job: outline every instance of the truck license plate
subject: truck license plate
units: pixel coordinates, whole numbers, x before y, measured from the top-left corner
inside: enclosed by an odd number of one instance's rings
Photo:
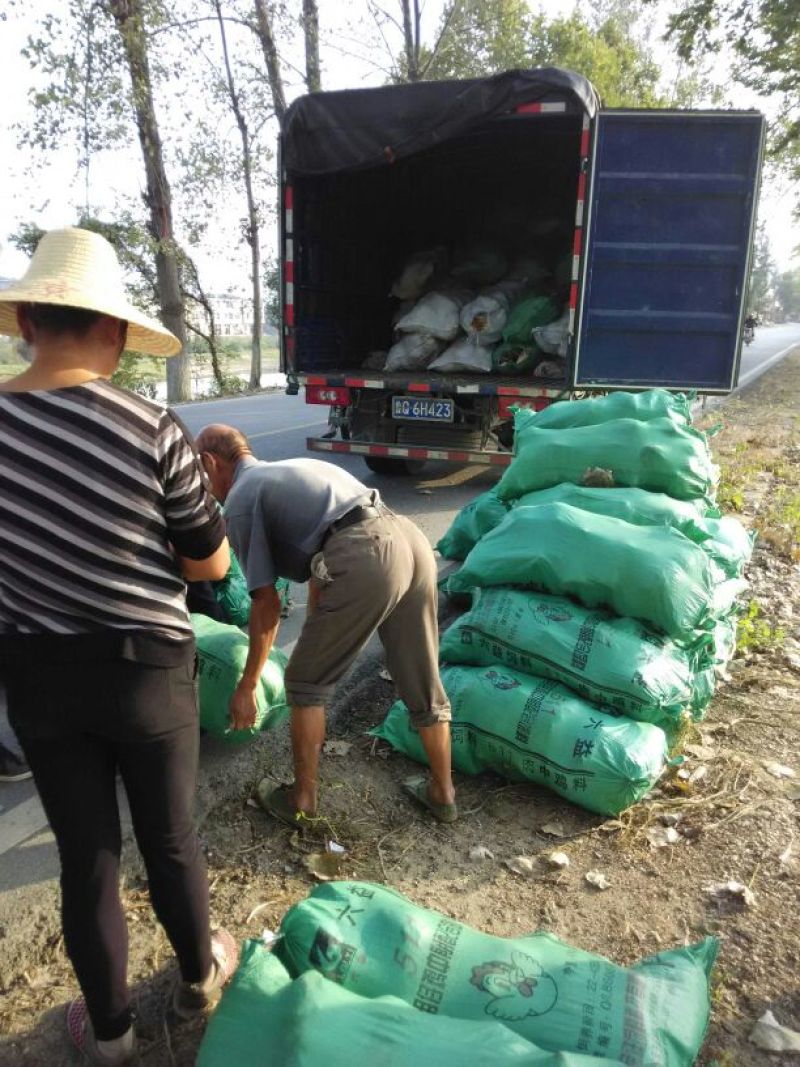
[[[427,398],[408,396],[394,396],[392,400],[392,415],[394,419],[454,422],[454,402],[450,399]]]

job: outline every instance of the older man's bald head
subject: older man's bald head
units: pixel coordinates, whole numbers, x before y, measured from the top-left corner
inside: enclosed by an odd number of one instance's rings
[[[232,485],[236,467],[240,460],[253,454],[246,436],[235,428],[224,424],[210,424],[202,429],[196,439],[196,446],[200,454],[213,493],[221,503],[225,501]]]
[[[196,439],[196,444],[199,452],[211,453],[227,463],[236,463],[243,456],[252,454],[252,450],[245,435],[235,428],[225,424],[210,424],[201,430]]]

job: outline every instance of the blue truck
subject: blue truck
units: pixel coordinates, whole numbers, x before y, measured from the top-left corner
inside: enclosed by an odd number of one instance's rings
[[[484,79],[417,84],[307,95],[288,110],[281,134],[281,364],[290,394],[304,387],[307,403],[329,406],[329,432],[306,443],[312,451],[361,454],[371,470],[386,474],[411,473],[429,459],[503,466],[510,461],[512,405],[542,406],[594,391],[662,387],[722,395],[736,388],[764,138],[764,116],[754,111],[604,109],[589,81],[573,72],[548,68],[505,73]],[[502,244],[509,256],[539,256],[548,298],[557,303],[566,329],[561,359],[543,361],[544,374],[380,369],[381,354],[391,349],[398,302],[391,294],[393,280],[415,251],[436,248],[446,261],[472,240]]]

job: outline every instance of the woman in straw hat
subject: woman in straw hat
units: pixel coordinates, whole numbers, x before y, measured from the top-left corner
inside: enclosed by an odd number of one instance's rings
[[[185,603],[185,579],[221,579],[229,567],[229,550],[218,509],[205,488],[195,454],[179,421],[163,406],[116,387],[109,380],[125,348],[162,357],[177,353],[181,344],[169,331],[128,303],[114,250],[99,234],[73,228],[45,233],[22,280],[0,294],[0,333],[24,336],[33,356],[29,368],[0,387],[0,672],[8,690],[9,716],[31,768],[60,852],[64,941],[83,993],[67,1010],[69,1035],[94,1064],[115,1065],[131,1062],[134,1052],[131,1001],[126,979],[127,931],[118,885],[121,836],[115,784],[118,772],[127,791],[135,833],[147,870],[152,904],[176,952],[181,974],[172,997],[175,1011],[186,1018],[214,1001],[236,964],[237,948],[227,931],[210,929],[207,875],[193,822],[198,746],[194,641]]]

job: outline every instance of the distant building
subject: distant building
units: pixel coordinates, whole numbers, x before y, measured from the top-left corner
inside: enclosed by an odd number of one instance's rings
[[[213,311],[218,336],[246,336],[250,334],[252,327],[252,301],[239,295],[229,293],[220,295],[214,294],[210,295],[209,300]]]

